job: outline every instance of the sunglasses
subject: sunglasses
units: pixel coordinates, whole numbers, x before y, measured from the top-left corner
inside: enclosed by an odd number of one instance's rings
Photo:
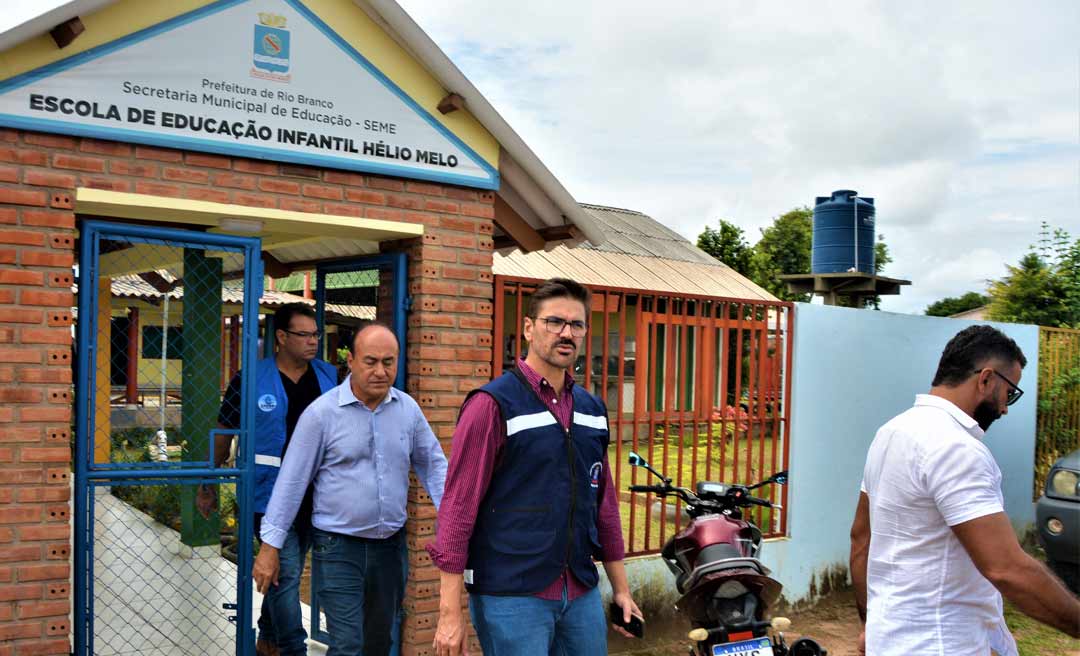
[[[1017,402],[1025,392],[1008,378],[996,370],[991,368],[990,371],[1006,382],[1010,387],[1006,397],[1006,405],[1010,406]],[[979,374],[984,370],[975,370],[974,374]]]

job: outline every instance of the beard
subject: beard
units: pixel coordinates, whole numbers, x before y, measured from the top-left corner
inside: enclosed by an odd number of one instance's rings
[[[573,367],[578,355],[577,346],[573,340],[560,339],[554,343],[546,353],[541,352],[541,358],[554,367],[566,369]],[[563,345],[569,346],[573,351],[567,356],[564,356],[555,349]]]
[[[987,431],[991,424],[1001,416],[1001,413],[997,410],[996,403],[991,400],[987,400],[980,403],[975,409],[973,417],[984,432]]]

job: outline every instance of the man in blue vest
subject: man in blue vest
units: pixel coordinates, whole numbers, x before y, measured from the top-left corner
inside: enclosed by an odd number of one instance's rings
[[[472,617],[483,653],[496,656],[606,655],[606,621],[598,588],[599,577],[594,560],[603,562],[623,622],[642,615],[631,596],[623,561],[624,551],[617,496],[607,457],[609,436],[605,403],[575,383],[570,373],[588,329],[590,293],[583,285],[568,279],[551,279],[539,287],[532,297],[522,331],[529,345],[527,356],[513,369],[467,397],[453,437],[452,452],[434,545],[427,547],[441,573],[440,614],[434,644],[437,656],[456,656],[468,651],[460,598],[463,584],[468,591]]]
[[[255,392],[256,408],[253,435],[255,439],[255,536],[259,535],[263,517],[281,465],[300,415],[316,398],[337,386],[337,370],[327,362],[318,359],[318,335],[314,310],[303,302],[282,305],[274,314],[276,355],[256,361]],[[261,656],[279,656],[305,655],[307,634],[303,626],[298,586],[311,543],[312,496],[309,488],[280,552],[280,573],[276,583],[264,595],[258,624],[259,630],[256,652]],[[236,429],[240,423],[240,374],[236,373],[227,390],[219,414],[219,423],[225,428]],[[230,439],[224,436],[215,443],[215,461],[219,465],[227,459]]]

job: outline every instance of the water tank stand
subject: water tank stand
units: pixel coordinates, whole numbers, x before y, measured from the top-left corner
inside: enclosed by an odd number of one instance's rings
[[[854,272],[792,274],[779,276],[785,283],[789,292],[795,294],[815,294],[823,297],[825,305],[836,305],[839,297],[849,297],[853,299],[855,307],[863,307],[862,301],[873,296],[899,295],[902,286],[910,285],[911,281],[852,271]]]

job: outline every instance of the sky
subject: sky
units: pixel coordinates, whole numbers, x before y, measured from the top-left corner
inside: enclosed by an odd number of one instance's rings
[[[704,227],[723,218],[741,227],[752,244],[774,217],[842,188],[875,198],[878,228],[895,258],[883,274],[913,280],[900,296],[884,297],[883,310],[917,313],[939,298],[985,289],[985,280],[1002,276],[1037,239],[1042,220],[1080,237],[1080,2],[838,2],[821,3],[565,1],[518,3],[501,0],[400,0],[410,13],[532,148],[578,201],[642,210],[694,241]]]
[[[399,0],[408,11],[522,137],[577,200],[643,211],[692,239],[721,218],[741,226],[752,244],[774,217],[842,188],[875,198],[878,228],[894,258],[883,274],[913,280],[901,295],[884,298],[884,310],[918,313],[936,299],[985,289],[986,280],[1001,277],[1038,238],[1042,220],[1080,237],[1080,4],[1073,0],[1015,1],[766,3],[743,1],[648,3],[632,0],[509,2],[503,0]],[[1,30],[60,0],[4,0]]]

